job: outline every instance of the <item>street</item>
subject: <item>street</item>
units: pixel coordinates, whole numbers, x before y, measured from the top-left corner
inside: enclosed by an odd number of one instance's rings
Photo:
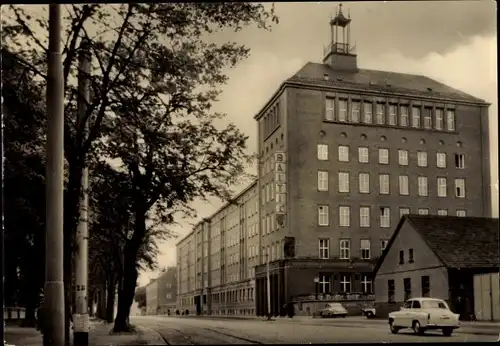
[[[333,321],[323,322],[281,319],[273,321],[267,321],[255,319],[242,320],[244,319],[191,318],[156,316],[131,317],[132,323],[150,328],[160,333],[166,342],[171,345],[230,344],[274,344],[305,343],[372,342],[465,342],[496,341],[499,336],[491,335],[478,335],[470,333],[456,332],[450,337],[443,337],[440,331],[428,332],[422,336],[415,336],[411,330],[404,330],[395,335],[391,334],[386,323],[362,325],[358,322],[352,324]]]

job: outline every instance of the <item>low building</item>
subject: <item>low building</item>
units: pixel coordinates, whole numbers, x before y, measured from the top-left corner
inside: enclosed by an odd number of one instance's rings
[[[485,308],[492,309],[487,319],[493,319],[500,314],[500,293],[494,294],[498,289],[498,274],[496,284],[492,282],[488,288],[492,294],[482,295],[473,293],[478,290],[478,277],[491,273],[498,273],[500,260],[498,219],[489,218],[418,215],[405,215],[400,221],[384,252],[374,269],[375,281],[375,303],[377,310],[377,315],[384,316],[400,307],[403,302],[413,297],[429,297],[438,298],[448,301],[452,310],[461,315],[461,319],[467,320],[478,315],[477,311]]]
[[[167,313],[175,314],[176,307],[177,293],[177,267],[168,267],[160,273],[156,281],[158,290],[157,295],[158,313],[161,314],[169,314]]]
[[[153,315],[157,314],[158,308],[158,284],[156,279],[151,279],[149,283],[146,286],[146,314],[149,315]]]

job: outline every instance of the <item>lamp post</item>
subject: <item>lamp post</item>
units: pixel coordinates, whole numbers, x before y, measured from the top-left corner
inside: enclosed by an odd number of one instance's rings
[[[267,314],[268,320],[271,320],[271,294],[270,289],[271,291],[270,278],[270,271],[269,252],[269,248],[268,251],[266,253],[267,273]]]
[[[318,298],[318,293],[319,289],[318,291],[319,281],[319,276],[315,276],[314,280],[315,284],[315,297],[316,301]]]

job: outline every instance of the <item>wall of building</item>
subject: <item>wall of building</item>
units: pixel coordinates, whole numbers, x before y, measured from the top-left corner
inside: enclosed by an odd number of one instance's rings
[[[395,239],[393,244],[389,249],[383,263],[379,269],[375,278],[375,298],[377,309],[377,315],[384,315],[391,311],[397,310],[404,302],[404,279],[408,277],[411,281],[411,297],[422,297],[421,280],[422,276],[429,276],[430,290],[429,296],[435,298],[449,300],[448,270],[444,266],[439,259],[425,243],[422,238],[411,226],[408,222],[404,222],[400,231]],[[388,280],[394,280],[395,286],[395,297],[394,301],[390,303],[388,297]],[[409,251],[410,247],[414,252],[414,262],[409,264]],[[404,251],[404,263],[400,265],[400,251]]]
[[[288,169],[289,203],[291,232],[296,238],[296,254],[299,258],[318,257],[318,238],[330,239],[330,257],[339,257],[339,241],[343,238],[351,239],[351,257],[360,257],[360,239],[369,239],[371,243],[371,256],[375,258],[381,255],[382,242],[389,239],[400,217],[400,208],[410,208],[410,213],[418,213],[418,209],[428,209],[430,214],[437,214],[438,209],[446,208],[449,215],[455,215],[458,210],[465,210],[468,216],[484,216],[489,206],[483,202],[482,194],[474,194],[473,191],[483,191],[483,167],[483,154],[481,138],[481,114],[480,107],[450,104],[433,103],[412,98],[381,98],[369,94],[365,95],[297,88],[287,88],[287,105]],[[384,125],[350,124],[325,121],[325,97],[350,100],[363,100],[372,104],[373,118],[375,122],[375,102],[388,102],[398,105],[409,105],[411,122],[411,106],[429,106],[455,110],[456,120],[456,131],[449,131]],[[329,172],[329,191],[318,191],[317,181],[318,169]],[[318,208],[320,204],[329,205],[329,226],[318,226]],[[339,227],[339,206],[350,206],[350,227]],[[466,182],[466,198],[455,198],[454,178],[464,178]],[[390,190],[389,195],[380,195],[378,174],[389,174]],[[368,194],[359,193],[359,173],[368,173],[370,177],[370,189]],[[418,197],[417,176],[425,176],[428,180],[428,197]],[[370,207],[370,227],[360,227],[359,207]],[[349,173],[349,192],[339,193],[339,172]],[[437,197],[437,177],[447,177],[447,197]],[[380,227],[380,207],[390,207],[390,227]],[[409,195],[399,195],[399,175],[407,175],[409,179]],[[349,162],[339,162],[337,149],[340,145],[349,147]],[[389,148],[389,164],[378,164],[378,148]],[[322,161],[317,158],[317,144],[326,144],[328,148],[328,160]],[[369,149],[369,163],[358,163],[358,150],[361,146]],[[398,149],[408,150],[408,166],[401,166],[398,161]],[[427,167],[417,167],[417,151],[427,152]],[[465,154],[465,169],[459,169],[455,167],[455,153]],[[446,153],[446,168],[437,168],[436,152]],[[362,101],[360,117],[364,110]]]
[[[157,279],[158,295],[158,306],[160,309],[159,314],[166,314],[170,310],[175,310],[177,298],[177,267],[168,267],[165,271],[160,274]]]
[[[148,315],[153,315],[157,313],[158,307],[158,284],[155,278],[146,285],[146,310]]]

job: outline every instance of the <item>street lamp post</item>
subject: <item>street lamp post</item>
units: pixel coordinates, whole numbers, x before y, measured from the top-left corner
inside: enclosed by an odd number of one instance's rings
[[[63,267],[63,199],[64,165],[64,87],[61,54],[61,17],[59,4],[49,4],[49,42],[47,84],[47,152],[46,185],[46,242],[44,300],[43,316],[45,320],[44,335],[43,341],[44,345],[59,346],[65,346],[65,325]]]
[[[270,268],[269,255],[269,251],[266,252],[267,272],[267,317],[269,321],[271,318],[271,296],[270,273]]]

